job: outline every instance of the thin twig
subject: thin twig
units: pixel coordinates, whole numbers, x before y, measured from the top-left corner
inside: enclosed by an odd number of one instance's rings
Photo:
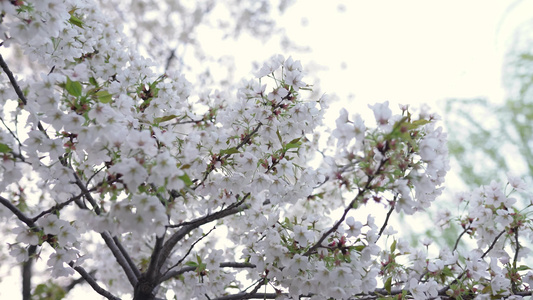
[[[386,228],[387,225],[390,217],[392,213],[394,210],[395,206],[395,202],[393,202],[388,212],[387,213],[386,218],[380,230],[377,238],[376,241],[377,242]],[[396,195],[395,199],[397,197]]]
[[[452,252],[455,252],[462,237],[467,231],[471,228],[469,224],[467,228],[466,226],[463,231],[462,233],[461,231],[461,233],[456,240],[455,244],[453,248]]]
[[[467,272],[467,270],[465,270],[455,279],[449,284],[438,291],[438,294],[441,295],[445,295],[446,292],[451,286],[452,285],[458,282]],[[483,254],[480,258],[483,259],[494,247],[498,240],[505,232],[505,230],[504,230],[498,234],[493,241],[489,247]]]
[[[519,231],[519,227],[517,226],[514,228],[513,228],[515,232],[515,239],[516,249],[513,260],[513,272],[516,272],[518,258],[520,247],[519,241],[518,239]],[[511,279],[511,285],[513,294],[515,294],[517,292],[517,288],[515,280]]]
[[[245,136],[242,140],[235,148],[237,150],[244,146],[246,144],[250,141],[253,135],[255,135],[263,124],[259,122],[252,132],[251,132]],[[207,169],[202,180],[192,189],[195,190],[204,183],[207,179],[209,175],[213,170],[214,169]],[[219,158],[220,160],[229,158],[232,154],[227,153],[223,158]]]
[[[68,200],[62,203],[57,204],[50,208],[44,211],[43,211],[36,216],[32,218],[32,221],[36,222],[38,219],[47,214],[53,212],[59,211],[74,201],[75,201],[81,198],[87,194],[95,190],[96,190],[96,188],[92,188],[92,189],[87,190],[87,192],[83,192],[79,195],[75,196]]]
[[[3,58],[1,54],[0,57],[0,66],[6,74],[8,77],[17,95],[24,105],[27,105],[27,100],[23,92],[17,82],[13,74],[9,68],[7,64]],[[48,137],[48,136],[40,121],[37,124],[38,129],[41,131]]]
[[[179,265],[188,257],[192,250],[195,246],[198,243],[210,234],[216,227],[214,227],[210,230],[204,235],[203,235],[197,240],[193,243],[192,243],[187,251],[181,259],[162,274],[162,278],[171,270]],[[160,279],[160,283],[161,282],[164,280]],[[157,257],[155,257],[154,260],[155,261]]]
[[[350,203],[345,209],[343,214],[339,220],[334,224],[334,226],[324,233],[322,235],[318,241],[303,254],[304,256],[308,256],[314,252],[317,248],[321,246],[322,242],[332,233],[336,231],[345,219],[349,211],[354,208],[357,200],[364,195],[369,188],[372,181],[375,177],[380,171],[383,166],[388,160],[388,158],[381,160],[380,164],[377,169],[374,175],[369,175],[366,183],[364,187],[358,191],[357,195],[353,199]]]

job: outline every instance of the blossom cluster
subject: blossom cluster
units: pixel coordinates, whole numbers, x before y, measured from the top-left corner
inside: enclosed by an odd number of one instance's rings
[[[448,169],[446,135],[438,124],[438,117],[423,110],[415,112],[405,105],[395,114],[387,102],[371,105],[376,125],[368,126],[359,114],[342,110],[331,133],[328,152],[315,140],[329,103],[327,97],[313,98],[300,61],[275,55],[256,71],[254,79],[241,81],[235,93],[216,91],[196,94],[184,75],[170,70],[160,75],[153,60],[142,57],[92,0],[0,1],[4,14],[0,26],[4,47],[20,48],[38,68],[25,78],[16,78],[2,56],[2,127],[0,134],[1,169],[0,216],[10,231],[10,253],[19,263],[36,259],[38,253],[50,253],[46,262],[52,277],[79,275],[99,294],[109,299],[130,295],[135,299],[152,299],[172,293],[183,299],[252,298],[371,299],[389,296],[401,298],[516,297],[531,295],[532,273],[519,262],[527,257],[523,240],[531,239],[530,204],[515,199],[498,182],[461,196],[464,215],[453,218],[448,210],[439,216],[439,224],[459,223],[463,229],[452,247],[443,247],[435,258],[427,251],[431,241],[424,241],[423,247],[412,246],[387,223],[393,212],[409,215],[428,210],[443,190],[444,179]],[[375,205],[383,209],[386,219],[379,225],[374,214],[362,214],[362,208]],[[514,194],[528,193],[526,186],[518,178],[508,178]],[[474,243],[462,242],[468,236]]]

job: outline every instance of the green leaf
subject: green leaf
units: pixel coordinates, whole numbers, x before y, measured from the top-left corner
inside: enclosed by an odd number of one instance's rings
[[[517,267],[516,271],[521,271],[530,270],[531,268],[525,265],[520,265],[522,266]]]
[[[63,299],[66,295],[66,293],[64,289],[60,286],[56,284],[51,282],[47,282],[46,284],[40,284],[36,286],[32,295],[31,299],[44,300],[58,300]]]
[[[73,15],[72,14],[69,20],[70,23],[81,28],[83,28],[83,21],[81,20],[77,17]]]
[[[442,271],[442,274],[448,277],[452,277],[453,275],[453,273],[450,268],[446,266]]]
[[[358,246],[354,246],[354,249],[359,252],[363,250],[365,247],[365,245],[356,245]]]
[[[97,81],[94,77],[90,77],[89,80],[90,83],[95,86],[98,87],[98,85]]]
[[[112,98],[112,95],[107,92],[108,91],[102,90],[95,93],[95,94],[98,98],[99,102],[103,103],[107,103],[111,102]]]
[[[279,140],[281,144],[283,144],[281,136],[279,130],[277,130],[276,133]]]
[[[396,248],[397,241],[395,240],[394,240],[390,247],[391,254],[393,254],[395,252]]]
[[[184,264],[191,267],[198,267],[198,266],[197,262],[191,261],[189,261]]]
[[[391,291],[392,281],[392,277],[388,277],[390,278],[387,278],[386,283],[385,281],[384,287],[390,295]]]
[[[82,92],[82,86],[80,82],[76,81],[70,81],[72,80],[68,77],[67,76],[67,81],[65,87],[65,88],[70,95],[77,97],[81,96]]]
[[[302,142],[301,143],[300,138],[297,138],[292,140],[287,144],[284,146],[285,150],[287,150],[293,148],[299,148],[301,146]]]
[[[421,119],[419,120],[413,121],[412,124],[418,127],[418,126],[422,126],[431,122],[429,120]]]
[[[173,115],[169,115],[167,116],[156,118],[154,120],[155,123],[160,123],[168,121],[178,117],[179,116]]]
[[[223,150],[220,150],[220,154],[223,155],[229,154],[232,155],[230,154],[241,153],[234,147],[231,148]]]
[[[187,173],[185,173],[182,175],[177,177],[180,179],[184,182],[187,187],[191,186],[193,183]]]
[[[0,144],[0,153],[7,153],[12,151],[12,150],[8,145],[1,143]]]

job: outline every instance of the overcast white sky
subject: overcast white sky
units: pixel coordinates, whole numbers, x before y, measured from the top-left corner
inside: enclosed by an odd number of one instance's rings
[[[297,2],[288,9],[280,23],[297,45],[310,47],[312,51],[308,53],[295,53],[292,57],[302,60],[303,64],[325,67],[319,74],[322,92],[337,93],[342,101],[333,108],[337,114],[339,106],[349,106],[352,113],[361,110],[368,111],[366,104],[389,100],[393,103],[414,104],[427,103],[436,108],[445,98],[486,96],[493,101],[501,101],[504,95],[501,86],[501,72],[503,56],[511,38],[514,28],[520,23],[533,17],[533,1],[459,0],[435,1],[424,0],[412,1],[338,1],[306,0]],[[261,45],[251,41],[246,49],[225,47],[226,51],[238,55],[236,77],[249,75],[251,68],[250,61],[263,60],[279,51],[278,45]],[[8,299],[21,299],[19,289],[9,280],[0,283],[0,295],[7,296],[5,292],[9,290],[15,293]],[[206,41],[206,46],[218,50],[220,40]]]
[[[298,46],[310,46],[312,51],[305,53],[293,52],[292,57],[302,60],[304,66],[317,66],[324,68],[319,73],[322,91],[339,95],[343,106],[347,105],[355,109],[366,107],[366,103],[382,102],[388,100],[394,103],[414,104],[425,103],[435,106],[445,98],[485,96],[496,102],[504,98],[501,86],[501,74],[502,60],[515,26],[533,17],[533,1],[454,0],[442,1],[414,0],[406,1],[335,1],[306,0],[297,2],[288,9],[279,23]],[[207,39],[206,44],[217,51],[223,50],[237,55],[237,77],[246,76],[250,69],[250,61],[263,60],[280,51],[277,43],[272,42],[265,45],[251,41],[245,44],[239,43],[234,48],[229,42],[221,47],[220,39]]]

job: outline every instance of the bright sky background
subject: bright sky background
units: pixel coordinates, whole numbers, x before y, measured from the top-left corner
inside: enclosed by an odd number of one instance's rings
[[[292,53],[293,57],[301,60],[304,66],[318,66],[322,91],[330,93],[335,92],[342,101],[341,106],[349,106],[353,110],[366,109],[366,104],[389,100],[393,103],[416,104],[427,103],[436,108],[444,99],[452,97],[469,97],[486,96],[495,101],[500,101],[503,97],[501,86],[501,71],[503,55],[508,45],[509,35],[520,19],[526,20],[533,16],[523,7],[532,3],[523,3],[511,11],[505,12],[513,1],[461,0],[437,1],[331,1],[308,0],[297,2],[288,9],[280,23],[297,45],[310,47],[312,51],[305,53]],[[238,53],[237,70],[244,77],[250,69],[249,61],[265,59],[278,50],[277,44],[265,45],[251,42],[244,46],[241,42],[235,50],[229,45],[221,47],[231,53]],[[213,49],[221,49],[219,40],[212,40]]]
[[[306,0],[297,2],[286,11],[280,24],[297,45],[310,47],[312,51],[307,53],[295,52],[291,56],[301,60],[304,67],[309,66],[318,71],[321,91],[338,94],[340,101],[331,108],[335,115],[341,106],[349,108],[350,112],[369,112],[367,104],[389,100],[390,102],[417,105],[427,103],[437,110],[446,98],[465,98],[483,96],[493,101],[500,101],[505,97],[501,85],[501,71],[504,55],[516,26],[533,17],[533,1],[459,0],[435,1],[426,0],[410,1],[338,1]],[[205,49],[237,55],[236,78],[250,77],[251,61],[263,61],[280,50],[278,42],[265,45],[252,41],[236,46],[231,42],[224,43],[207,35],[205,41]],[[0,284],[0,299],[20,299],[20,280],[3,280]],[[5,291],[12,291],[14,295],[6,295]],[[283,53],[287,58],[291,53]],[[78,295],[75,299],[83,299]]]

